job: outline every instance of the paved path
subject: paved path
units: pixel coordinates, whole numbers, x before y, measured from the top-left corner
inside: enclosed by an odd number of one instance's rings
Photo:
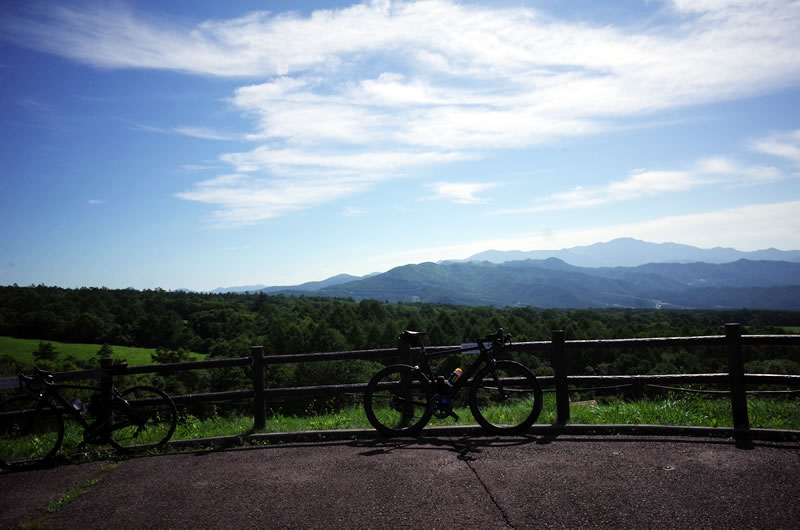
[[[417,440],[332,442],[260,446],[212,452],[195,452],[130,459],[111,469],[106,461],[31,472],[0,475],[0,528],[14,527],[44,514],[47,505],[85,478],[100,477],[99,482],[43,523],[45,528],[166,528],[325,527],[415,528],[592,527],[637,528],[735,527],[796,528],[800,522],[800,444],[757,443],[753,450],[739,450],[728,440],[561,436],[553,440],[542,438],[430,438]]]

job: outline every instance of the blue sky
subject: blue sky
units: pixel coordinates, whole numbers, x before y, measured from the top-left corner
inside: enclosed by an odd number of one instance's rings
[[[800,247],[800,3],[776,0],[478,1],[341,2],[93,1],[34,2],[10,0],[0,6],[0,283],[209,290],[234,285],[289,285],[345,273],[361,275],[408,263],[464,258],[487,249],[556,249],[624,237],[743,249]]]

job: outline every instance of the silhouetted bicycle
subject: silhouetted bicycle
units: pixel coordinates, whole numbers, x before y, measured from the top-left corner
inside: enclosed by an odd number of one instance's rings
[[[405,330],[400,338],[412,348],[419,347],[420,363],[414,366],[402,364],[391,365],[378,372],[370,381],[365,392],[364,403],[366,416],[375,429],[387,436],[412,435],[419,433],[433,415],[438,418],[453,417],[459,419],[452,406],[459,391],[469,383],[468,403],[473,417],[487,431],[494,434],[518,434],[527,431],[537,419],[542,409],[542,393],[540,385],[529,369],[517,362],[495,359],[510,343],[510,335],[501,330],[480,339],[474,344],[427,354],[422,340],[424,333]],[[434,379],[428,359],[456,353],[478,353],[477,359],[461,373],[459,368],[448,379],[441,375]]]
[[[174,433],[177,422],[177,410],[171,398],[159,389],[147,386],[138,386],[122,391],[112,387],[110,391],[111,401],[105,404],[99,387],[55,383],[51,372],[35,368],[32,376],[19,375],[22,385],[30,394],[14,396],[0,404],[0,466],[10,469],[29,469],[45,463],[57,453],[64,439],[65,430],[64,415],[71,416],[83,429],[83,444],[111,444],[119,453],[134,453],[163,446]],[[94,392],[87,405],[76,400],[69,401],[58,391],[65,389],[88,390]]]

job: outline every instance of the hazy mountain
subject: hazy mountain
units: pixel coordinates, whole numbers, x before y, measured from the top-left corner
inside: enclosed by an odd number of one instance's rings
[[[651,264],[633,267],[597,268],[577,267],[555,258],[551,259],[515,261],[498,264],[487,262],[427,263],[397,267],[385,273],[303,293],[357,299],[372,299],[407,302],[433,302],[471,305],[559,307],[603,307],[750,308],[800,309],[800,263],[741,260],[726,264]]]
[[[585,267],[614,267],[621,266],[632,267],[648,263],[688,263],[692,262],[725,263],[736,261],[740,259],[800,262],[800,251],[796,250],[784,251],[773,248],[748,252],[741,251],[731,248],[715,247],[708,250],[688,245],[672,243],[651,243],[631,238],[619,238],[606,242],[557,250],[515,251],[505,251],[489,250],[472,256],[463,261],[489,261],[493,263],[499,263],[529,259],[543,259],[554,257],[573,265]]]
[[[213,294],[238,293],[252,292],[256,292],[260,290],[265,288],[267,286],[261,285],[250,285],[248,286],[222,287],[209,291]]]
[[[551,251],[486,251],[466,260],[400,266],[385,272],[359,277],[343,274],[294,286],[248,286],[217,289],[213,292],[259,292],[292,295],[312,295],[407,302],[433,302],[471,305],[561,307],[635,307],[800,309],[800,251],[784,251],[773,249],[745,252],[729,248],[701,249],[693,246],[670,243],[654,244],[630,238],[620,238],[608,242]]]
[[[361,277],[345,274],[340,274],[321,281],[313,281],[294,286],[283,286],[263,287],[259,292],[272,293],[284,291],[315,291],[323,288],[361,279]]]

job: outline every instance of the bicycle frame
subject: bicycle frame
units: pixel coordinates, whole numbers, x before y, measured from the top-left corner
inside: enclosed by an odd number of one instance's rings
[[[432,384],[436,385],[436,378],[434,377],[432,369],[428,360],[432,358],[441,357],[458,353],[463,355],[466,352],[471,352],[478,348],[477,358],[468,367],[464,368],[461,377],[453,384],[448,389],[447,393],[450,397],[456,395],[460,390],[481,368],[484,364],[490,365],[496,360],[494,355],[499,346],[500,350],[505,346],[494,339],[488,349],[483,340],[479,341],[475,347],[464,347],[454,348],[438,352],[431,353],[425,352],[425,347],[421,339],[419,341],[419,353],[421,360],[419,367]]]
[[[106,440],[113,427],[110,423],[110,415],[103,406],[100,414],[94,416],[97,420],[94,424],[88,423],[81,411],[77,409],[59,391],[64,389],[87,390],[98,392],[102,392],[101,388],[93,386],[61,384],[48,381],[46,377],[39,376],[29,380],[23,380],[25,388],[33,395],[37,395],[37,403],[48,400],[59,408],[61,413],[67,413],[79,424],[84,428],[84,437],[87,442],[97,443],[98,438],[101,442]],[[40,391],[33,390],[29,385],[33,382],[40,382],[44,388]],[[116,389],[112,389],[112,394],[117,395]]]

